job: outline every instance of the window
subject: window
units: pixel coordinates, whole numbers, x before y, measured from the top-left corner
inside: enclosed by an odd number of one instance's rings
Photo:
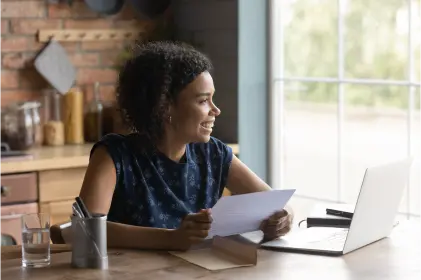
[[[271,98],[272,102],[271,125],[271,183],[276,188],[296,188],[295,203],[308,206],[310,202],[334,202],[355,203],[366,167],[399,159],[409,155],[414,156],[416,160],[411,173],[410,184],[404,195],[399,213],[409,218],[420,218],[421,163],[421,118],[420,114],[421,52],[421,0],[271,0]]]

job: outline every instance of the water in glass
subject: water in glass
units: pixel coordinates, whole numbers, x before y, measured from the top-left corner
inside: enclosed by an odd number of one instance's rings
[[[22,240],[22,263],[23,267],[44,267],[50,265],[50,238],[49,221],[41,221],[43,220],[40,216],[38,219],[38,227],[36,227],[34,223],[32,227],[30,223],[26,223],[30,219],[27,217],[23,217]]]

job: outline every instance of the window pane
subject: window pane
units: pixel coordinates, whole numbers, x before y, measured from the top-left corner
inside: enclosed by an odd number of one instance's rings
[[[283,0],[282,14],[284,27],[284,48],[285,76],[328,77],[336,77],[337,75],[337,10],[337,0]]]
[[[420,202],[421,192],[421,118],[420,113],[421,109],[420,105],[421,89],[417,88],[414,107],[415,107],[412,124],[412,153],[415,159],[414,165],[412,170],[410,184],[410,212],[416,215],[421,215],[420,207],[421,201]]]
[[[414,57],[415,63],[414,61],[415,79],[417,81],[421,81],[421,26],[421,0],[413,0],[412,9],[412,20],[413,30],[414,52]]]
[[[345,75],[349,78],[365,78],[388,79],[398,80],[407,78],[407,73],[408,53],[407,49],[408,37],[408,9],[407,0],[389,0],[385,1],[373,0],[354,0],[350,1],[346,1],[345,16],[344,22],[346,27],[344,47],[345,45]]]
[[[348,203],[355,203],[360,189],[365,170],[369,166],[377,165],[401,159],[407,156],[407,120],[408,88],[404,87],[377,86],[359,85],[344,85],[345,105],[343,136],[343,189],[343,200]],[[405,191],[400,211],[406,211],[407,196]]]
[[[337,119],[336,115],[337,111],[337,85],[324,83],[296,83],[290,82],[285,84],[284,88],[285,96],[285,106],[284,123],[285,133],[283,162],[284,166],[284,183],[287,188],[297,188],[296,194],[318,198],[335,200],[337,195]]]

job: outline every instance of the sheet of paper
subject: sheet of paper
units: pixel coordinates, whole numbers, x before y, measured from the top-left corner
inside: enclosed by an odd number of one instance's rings
[[[295,189],[287,189],[285,190],[276,190],[246,194],[242,195],[225,196],[220,199],[212,209],[213,222],[209,233],[208,238],[212,238],[216,235],[221,236],[227,236],[237,234],[242,234],[248,232],[259,230],[261,222],[275,212],[283,209],[295,191]]]

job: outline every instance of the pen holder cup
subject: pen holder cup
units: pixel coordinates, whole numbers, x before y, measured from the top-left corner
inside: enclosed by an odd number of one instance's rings
[[[107,237],[107,215],[93,215],[93,218],[80,218],[76,216],[71,216],[72,226],[72,254],[71,263],[73,268],[92,268],[104,270],[108,269]]]

